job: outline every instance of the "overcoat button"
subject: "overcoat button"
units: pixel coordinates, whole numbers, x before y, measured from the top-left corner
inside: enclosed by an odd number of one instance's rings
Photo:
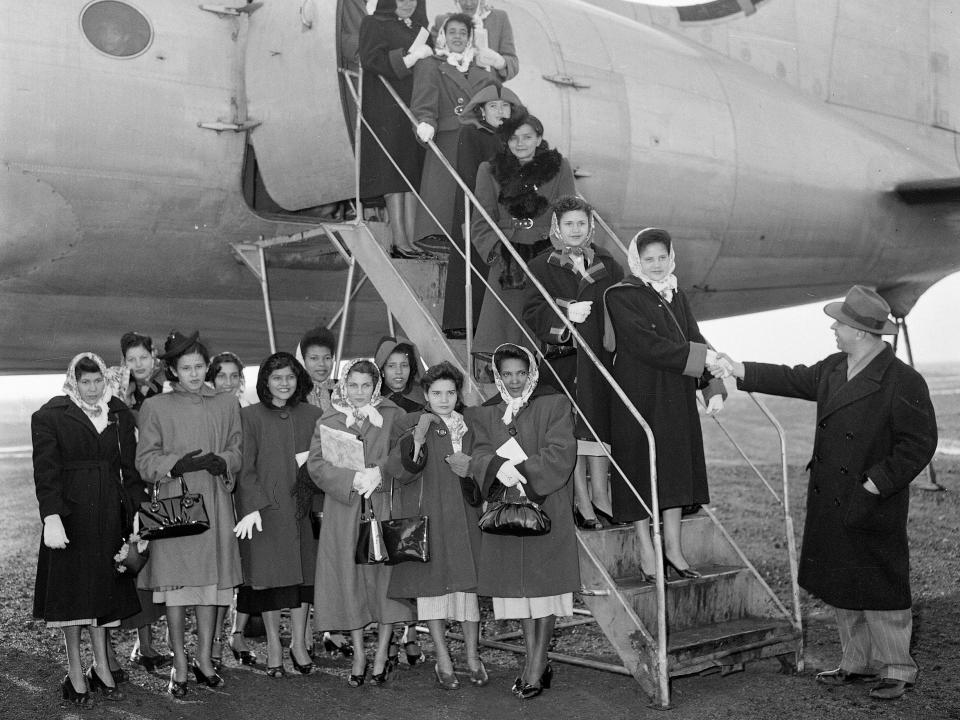
[[[509,427],[508,430],[508,434],[512,436],[514,436],[518,433],[515,427]]]
[[[818,425],[818,426],[820,429],[824,429],[828,426],[827,425],[826,421],[821,421]]]
[[[845,437],[847,440],[851,440],[854,438],[854,434],[850,432],[846,432]]]
[[[845,475],[849,473],[848,469],[844,466],[842,466],[838,469],[840,473]]]
[[[819,494],[820,492],[819,486],[818,485],[814,485],[813,488],[814,493]]]
[[[838,498],[834,498],[834,504],[838,507],[842,506],[841,505],[840,501]]]

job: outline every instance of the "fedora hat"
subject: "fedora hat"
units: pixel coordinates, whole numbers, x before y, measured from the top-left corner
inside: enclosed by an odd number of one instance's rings
[[[836,302],[828,303],[824,308],[825,314],[853,328],[877,335],[894,335],[898,333],[898,327],[889,319],[890,308],[887,302],[875,291],[860,285],[855,285],[848,292],[842,302]]]
[[[189,336],[184,335],[176,330],[172,330],[166,338],[164,346],[164,352],[157,356],[163,360],[168,360],[179,356],[185,350],[194,344],[199,339],[199,331],[195,331]]]

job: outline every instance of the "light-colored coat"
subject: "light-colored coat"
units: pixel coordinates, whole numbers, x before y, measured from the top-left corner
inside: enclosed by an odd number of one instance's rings
[[[400,419],[406,414],[390,401],[384,400],[377,408],[383,418],[383,426],[379,429],[365,419],[360,426],[346,427],[344,415],[334,408],[327,410],[318,422],[311,443],[307,469],[315,484],[325,492],[324,510],[317,555],[314,602],[314,623],[317,630],[351,630],[361,628],[372,622],[387,623],[412,621],[415,616],[411,604],[387,598],[392,567],[384,565],[358,565],[354,560],[360,520],[360,495],[353,490],[354,470],[333,465],[323,458],[320,427],[325,426],[356,435],[363,441],[366,465],[380,467],[383,483],[371,498],[377,518],[386,518],[389,510],[388,504],[389,476],[385,473],[391,446],[401,432]]]
[[[169,472],[182,456],[199,448],[203,453],[214,452],[224,460],[231,477],[240,470],[241,462],[241,421],[236,397],[230,393],[219,394],[204,384],[199,393],[186,392],[175,387],[174,392],[154,396],[146,400],[141,408],[136,464],[143,479],[149,483],[161,483],[158,494],[163,498],[180,494],[180,484],[169,477]],[[138,586],[145,589],[215,586],[223,590],[241,584],[242,576],[237,540],[233,533],[235,521],[231,482],[216,478],[203,470],[183,475],[190,493],[201,493],[210,521],[210,529],[198,535],[160,540],[152,543],[150,560],[138,576]]]

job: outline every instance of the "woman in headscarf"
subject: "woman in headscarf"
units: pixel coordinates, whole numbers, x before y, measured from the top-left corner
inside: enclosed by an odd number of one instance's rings
[[[383,377],[383,397],[393,402],[404,411],[410,413],[422,410],[425,404],[424,394],[419,383],[420,360],[416,347],[408,341],[387,336],[380,339],[373,358]]]
[[[526,112],[520,100],[509,88],[491,83],[475,94],[469,101],[460,117],[461,126],[457,142],[457,172],[472,193],[475,189],[477,172],[481,163],[491,159],[504,147],[504,139],[497,131],[505,120],[516,114]],[[448,337],[455,339],[466,338],[465,293],[466,266],[460,253],[452,249],[449,256],[444,297],[444,312],[442,326]],[[463,227],[465,220],[464,193],[458,185],[454,204],[453,239],[462,249]],[[472,318],[474,329],[479,319],[485,288],[477,276],[472,281]],[[486,266],[474,243],[471,243],[471,263],[474,268],[485,270]]]
[[[658,499],[663,522],[665,564],[684,579],[701,576],[684,557],[681,542],[681,518],[683,506],[708,504],[709,500],[702,436],[696,394],[700,388],[712,414],[721,410],[726,393],[721,382],[707,372],[705,366],[716,362],[716,354],[701,334],[685,294],[678,288],[672,239],[664,229],[648,228],[634,235],[628,250],[629,276],[607,290],[603,299],[607,315],[605,347],[615,353],[613,376],[652,429],[656,445]],[[651,503],[648,449],[644,435],[622,401],[612,396],[612,455],[649,508]],[[611,480],[614,521],[638,522],[642,573],[653,578],[656,560],[650,533],[650,517],[618,472]]]
[[[526,262],[550,247],[551,206],[560,196],[577,194],[570,163],[543,139],[544,127],[535,116],[520,114],[504,120],[497,132],[506,140],[506,147],[478,168],[475,194],[479,202],[509,242]],[[488,282],[496,293],[519,320],[522,312],[527,278],[507,249],[502,247],[495,231],[476,210],[472,215],[471,228],[475,246],[489,267]],[[489,353],[502,342],[528,344],[520,327],[513,322],[496,299],[486,295],[474,339],[474,350]]]
[[[518,75],[519,65],[511,23],[505,11],[492,8],[486,0],[453,0],[456,11],[471,17],[474,26],[473,45],[476,51],[477,64],[495,74],[499,81],[505,82]],[[434,29],[441,27],[446,15],[439,15],[434,22]]]
[[[475,51],[471,44],[473,25],[470,16],[459,13],[446,18],[437,35],[435,56],[415,66],[411,111],[418,121],[417,136],[423,142],[434,140],[439,150],[455,169],[457,164],[457,144],[460,127],[459,118],[471,97],[492,81],[492,75],[475,64]],[[422,200],[441,224],[434,221],[422,204],[417,207],[414,237],[419,240],[431,235],[453,232],[454,204],[457,185],[440,160],[432,151],[427,151],[420,186]],[[446,236],[436,241],[441,248],[449,248]]]
[[[415,0],[378,0],[372,15],[362,18],[359,37],[359,56],[363,72],[362,112],[373,132],[387,150],[388,157],[366,126],[362,126],[360,153],[360,193],[363,198],[385,197],[391,232],[394,258],[417,258],[423,255],[413,245],[413,225],[417,202],[406,181],[416,188],[420,180],[424,153],[403,110],[395,101],[381,81],[381,77],[388,81],[406,105],[410,106],[413,89],[413,68],[432,55],[431,42],[414,46],[419,34],[426,29],[428,22],[424,7]],[[394,166],[391,158],[396,162],[400,172]]]
[[[412,621],[414,617],[411,604],[389,599],[387,593],[392,568],[383,564],[369,565],[355,563],[355,551],[361,516],[361,501],[372,503],[376,518],[387,518],[389,511],[387,492],[390,484],[385,472],[390,450],[401,431],[399,420],[406,414],[392,402],[380,397],[381,375],[373,360],[357,359],[348,363],[332,398],[332,407],[325,412],[316,426],[307,463],[310,477],[325,494],[323,520],[320,531],[315,578],[314,620],[317,630],[350,629],[354,653],[348,684],[353,688],[363,685],[368,670],[363,643],[363,628],[371,622],[378,623],[379,636],[372,677],[376,684],[385,683],[392,669],[388,654],[394,623]],[[362,444],[362,469],[339,466],[324,456],[324,441],[337,434],[358,439]]]
[[[151,545],[151,559],[139,577],[139,587],[153,590],[155,602],[166,602],[170,644],[175,656],[168,691],[177,699],[186,695],[188,666],[185,644],[186,607],[194,606],[197,629],[197,648],[191,669],[197,682],[213,688],[224,682],[214,667],[212,650],[218,606],[230,605],[235,587],[242,581],[239,551],[233,532],[235,521],[232,493],[241,462],[241,425],[238,402],[232,393],[218,393],[204,381],[211,356],[195,331],[190,337],[173,330],[166,340],[162,358],[174,391],[151,398],[143,407],[140,418],[140,435],[137,451],[137,467],[146,482],[159,484],[158,493],[161,499],[181,495],[181,478],[189,493],[201,494],[210,524],[209,529],[197,535],[164,539]]]
[[[536,287],[531,284],[527,287],[522,319],[540,342],[544,357],[556,373],[545,370],[541,371],[542,382],[570,392],[579,407],[575,430],[578,441],[578,460],[574,475],[575,517],[579,526],[585,529],[602,529],[598,513],[609,518],[610,504],[607,481],[609,462],[601,443],[610,451],[609,385],[591,359],[579,349],[568,331]],[[598,358],[609,369],[612,356],[603,349],[604,317],[602,310],[605,290],[623,279],[623,269],[604,249],[593,243],[595,227],[593,209],[586,201],[574,196],[563,196],[554,204],[551,225],[552,252],[540,254],[529,263],[530,271],[543,285]],[[587,467],[589,463],[592,496],[587,484]],[[597,437],[591,433],[585,420],[589,422]]]
[[[479,609],[476,591],[480,541],[478,524],[481,500],[475,483],[469,475],[470,454],[474,437],[458,410],[464,375],[447,361],[429,368],[420,382],[428,405],[423,411],[409,415],[403,420],[404,434],[391,453],[388,473],[403,485],[400,509],[395,515],[405,517],[423,514],[429,518],[431,558],[428,563],[406,562],[394,568],[389,592],[392,597],[416,598],[418,621],[427,623],[436,652],[435,676],[439,685],[447,690],[459,688],[459,684],[445,639],[447,620],[462,624],[471,684],[485,686],[489,679],[479,655]]]
[[[239,520],[236,526],[244,572],[244,584],[238,589],[237,614],[262,614],[267,637],[267,674],[273,678],[285,675],[280,638],[280,612],[288,609],[291,621],[290,660],[300,674],[309,674],[313,667],[306,642],[308,613],[314,592],[313,584],[316,565],[316,544],[310,524],[308,501],[301,507],[296,489],[299,467],[304,461],[297,458],[308,451],[315,426],[323,412],[305,401],[310,385],[308,374],[290,353],[280,352],[270,356],[261,364],[257,381],[257,393],[260,403],[241,409],[243,440],[243,467],[238,481],[236,501]]]
[[[334,359],[337,343],[336,339],[331,331],[323,327],[317,327],[306,332],[300,340],[298,357],[302,358],[302,363],[312,382],[312,387],[308,393],[306,399],[310,404],[323,410],[331,408],[331,395],[336,385],[336,380],[334,376]]]
[[[552,671],[546,657],[556,618],[573,615],[572,593],[580,588],[579,563],[571,508],[572,496],[570,481],[576,461],[577,444],[574,434],[573,417],[569,401],[549,386],[538,386],[538,372],[532,352],[514,344],[503,344],[493,354],[494,379],[499,393],[480,407],[467,409],[466,424],[476,435],[468,470],[479,486],[482,498],[496,500],[505,492],[521,492],[540,505],[552,521],[549,533],[540,536],[482,535],[478,579],[478,594],[492,596],[495,618],[520,620],[527,657],[521,674],[515,681],[511,690],[521,699],[533,698],[551,685]]]
[[[134,465],[136,441],[134,416],[122,401],[109,395],[105,381],[106,368],[101,358],[91,353],[82,353],[72,359],[63,386],[64,395],[52,398],[31,416],[35,486],[43,528],[37,567],[33,616],[63,631],[68,671],[61,684],[62,699],[83,708],[90,706],[90,691],[100,692],[106,700],[122,700],[108,663],[106,628],[118,626],[120,620],[140,610],[132,576],[116,572],[114,558],[130,534],[134,508],[129,491],[141,482]],[[81,659],[81,629],[87,626],[95,660],[85,676]]]

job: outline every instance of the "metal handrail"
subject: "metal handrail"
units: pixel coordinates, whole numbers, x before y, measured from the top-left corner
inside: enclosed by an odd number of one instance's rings
[[[525,262],[433,141],[426,143],[445,169],[460,187],[474,208],[488,224],[504,247],[523,270],[529,280],[538,290],[568,331],[621,400],[643,431],[647,439],[651,498],[651,508],[647,505],[605,448],[604,452],[626,482],[627,486],[651,516],[656,569],[657,625],[657,666],[658,684],[661,696],[667,703],[669,698],[669,685],[666,652],[667,644],[666,621],[665,575],[659,517],[655,440],[651,428],[623,390],[559,307],[544,286],[529,270]],[[386,79],[381,76],[380,79],[391,96],[413,125],[417,125],[417,119]],[[362,114],[361,96],[354,91],[358,115],[396,168],[396,164]],[[457,246],[406,177],[408,185],[457,251]],[[533,347],[539,347],[539,343],[527,333],[523,325],[501,301],[511,318],[530,340]],[[473,266],[468,253],[463,256],[467,269],[480,275]],[[576,408],[576,402],[564,387],[564,391]],[[347,77],[355,73],[347,70],[342,70]],[[590,431],[600,441],[591,426]]]

